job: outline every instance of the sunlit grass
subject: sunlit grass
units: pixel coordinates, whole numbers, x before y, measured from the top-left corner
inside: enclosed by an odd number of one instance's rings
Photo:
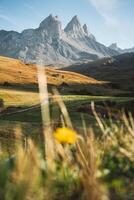
[[[4,100],[5,106],[29,106],[34,105],[39,103],[39,93],[37,91],[33,92],[27,91],[23,91],[15,89],[8,89],[0,88],[0,98],[2,98]],[[83,101],[90,101],[95,100],[93,101],[105,100],[109,100],[113,101],[122,102],[132,100],[134,100],[134,97],[120,97],[102,96],[98,96],[80,95],[62,95],[62,99],[66,102]]]
[[[39,94],[36,92],[25,91],[21,91],[13,89],[4,89],[0,88],[0,99],[1,97],[4,101],[4,103],[5,107],[10,106],[31,106],[39,103]]]

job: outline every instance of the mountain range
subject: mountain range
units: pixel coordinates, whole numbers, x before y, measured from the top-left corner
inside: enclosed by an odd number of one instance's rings
[[[125,53],[129,53],[134,52],[134,47],[126,49],[122,49],[119,47],[118,47],[117,43],[113,43],[108,47],[111,49],[117,51],[121,54]]]
[[[27,29],[19,33],[15,31],[10,31],[0,30],[0,56],[6,56],[19,59],[26,63],[36,63],[46,65],[51,65],[60,66],[68,65],[76,63],[80,63],[88,61],[92,61],[104,57],[109,57],[114,56],[119,54],[118,49],[111,48],[107,47],[100,43],[96,41],[96,39],[94,35],[88,31],[88,28],[86,24],[82,26],[77,16],[74,16],[64,29],[62,28],[62,24],[58,17],[58,16],[49,15],[48,17],[43,20],[40,24],[38,28],[34,29]]]

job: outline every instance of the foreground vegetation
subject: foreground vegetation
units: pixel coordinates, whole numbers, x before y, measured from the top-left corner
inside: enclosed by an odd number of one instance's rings
[[[23,129],[17,125],[14,131],[13,144],[13,149],[8,152],[1,151],[0,158],[0,199],[5,200],[20,199],[57,200],[65,199],[70,200],[78,199],[83,200],[103,200],[108,199],[113,200],[117,199],[126,200],[130,200],[134,199],[134,195],[133,188],[134,184],[133,180],[134,160],[134,152],[133,148],[134,142],[134,123],[131,113],[127,117],[122,112],[120,121],[115,122],[115,120],[109,119],[105,120],[99,117],[95,110],[93,102],[92,105],[92,109],[98,128],[92,129],[89,127],[82,121],[83,127],[82,131],[79,132],[75,130],[68,114],[66,107],[60,97],[55,95],[55,100],[59,107],[61,114],[61,118],[60,131],[53,125],[53,121],[49,121],[47,116],[43,112],[43,114],[50,123],[44,126],[43,131],[40,130],[40,138],[38,142],[29,138],[24,138]],[[78,104],[75,98],[73,96],[74,104]],[[65,101],[70,102],[69,96]],[[99,136],[95,131],[99,132]]]

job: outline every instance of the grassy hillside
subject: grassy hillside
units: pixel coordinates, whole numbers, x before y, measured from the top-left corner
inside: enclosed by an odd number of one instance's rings
[[[106,81],[99,81],[96,79],[89,76],[86,76],[82,74],[74,72],[66,71],[59,70],[53,67],[45,67],[45,71],[49,88],[50,93],[51,91],[51,86],[56,86],[60,92],[60,93],[64,94],[89,95],[105,95],[105,96],[122,94],[123,92],[117,89],[113,90],[109,86]],[[37,66],[32,64],[25,64],[22,62],[18,60],[4,57],[0,57],[0,87],[5,89],[6,88],[14,89],[21,90],[19,89],[25,90],[23,89],[27,90],[38,91],[37,74]]]
[[[114,90],[114,89],[118,89],[124,91],[124,92],[130,94],[128,95],[133,95],[134,93],[134,83],[133,85],[134,77],[134,53],[126,53],[128,54],[123,54],[115,57],[113,58],[106,58],[102,59],[92,62],[78,65],[74,65],[70,66],[65,69],[64,70],[76,72],[87,76],[95,78],[98,80],[105,81],[109,82],[109,86]]]
[[[37,84],[37,66],[32,64],[25,64],[22,62],[18,60],[5,57],[0,57],[0,84],[16,84],[24,85]],[[84,84],[100,84],[104,82],[98,81],[97,80],[77,73],[71,72],[61,71],[51,67],[46,67],[46,72],[48,83],[49,84],[55,85],[59,85],[63,83],[72,84],[77,84],[75,83]]]

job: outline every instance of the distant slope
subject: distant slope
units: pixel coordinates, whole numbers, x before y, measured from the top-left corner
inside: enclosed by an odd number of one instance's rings
[[[111,58],[106,58],[100,59],[91,63],[87,63],[75,65],[70,66],[66,68],[64,68],[64,70],[76,72],[84,75],[92,77],[98,80],[105,81],[107,81],[111,83],[111,86],[114,90],[114,88],[123,90],[132,94],[134,94],[134,53],[127,53]]]
[[[29,64],[25,64],[19,60],[5,57],[0,57],[0,85],[16,84],[17,85],[37,85],[37,70],[36,65]],[[48,84],[55,85],[60,85],[64,83],[69,84],[102,84],[103,82],[97,80],[77,73],[71,72],[61,71],[51,67],[47,67],[46,70],[46,72]]]

